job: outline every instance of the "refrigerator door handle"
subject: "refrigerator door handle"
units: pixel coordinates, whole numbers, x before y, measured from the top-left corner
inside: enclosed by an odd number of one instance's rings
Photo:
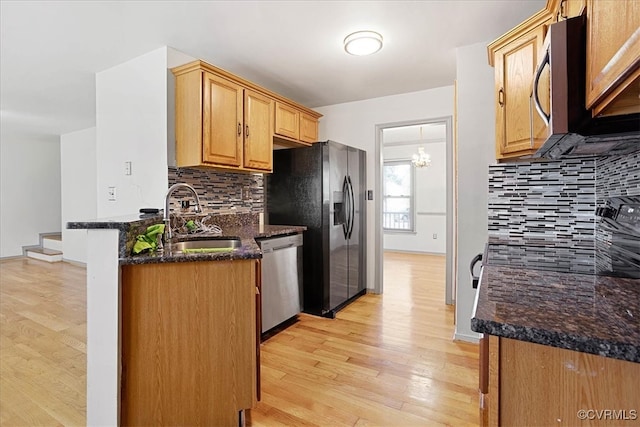
[[[355,215],[355,199],[353,187],[352,182],[349,175],[347,178],[348,182],[349,194],[349,201],[350,213],[348,237],[349,239],[351,238],[354,225]]]
[[[349,190],[348,183],[346,175],[343,182],[342,193],[344,206],[345,220],[342,224],[343,228],[343,232],[345,239],[348,239],[349,225],[349,221],[350,221],[349,217],[350,207],[348,206],[349,202],[348,196]]]

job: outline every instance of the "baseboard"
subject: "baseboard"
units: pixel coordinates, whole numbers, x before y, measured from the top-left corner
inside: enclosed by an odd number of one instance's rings
[[[86,268],[86,263],[78,261],[67,259],[63,257],[62,261],[69,264],[79,267]]]
[[[478,334],[473,335],[463,334],[456,332],[455,331],[453,338],[454,341],[460,341],[474,343],[476,344],[479,343],[480,337]]]
[[[422,251],[412,251],[406,250],[388,249],[384,249],[383,252],[385,253],[389,252],[390,253],[397,253],[418,254],[431,255],[442,256],[446,256],[446,253],[442,253],[438,252],[438,253]]]
[[[10,256],[0,257],[0,261],[9,260],[23,258],[27,257],[24,255],[13,255],[15,256]]]

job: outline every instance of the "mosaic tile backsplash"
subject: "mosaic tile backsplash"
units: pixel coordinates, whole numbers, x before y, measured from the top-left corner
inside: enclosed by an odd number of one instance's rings
[[[593,274],[596,270],[596,259],[604,261],[611,239],[611,233],[604,229],[595,213],[596,206],[603,206],[610,197],[640,196],[640,151],[625,156],[492,165],[489,169],[489,237],[490,247],[489,258],[493,263],[514,265],[559,271]]]
[[[193,186],[197,192],[201,202],[203,210],[207,213],[264,213],[264,179],[262,174],[233,173],[191,168],[179,168],[169,166],[168,171],[168,178],[169,186],[179,182],[187,183]],[[178,210],[182,207],[179,203],[183,200],[193,202],[192,196],[185,190],[177,190],[172,201],[172,210]]]
[[[488,199],[489,225],[489,240],[496,243],[543,245],[551,244],[567,247],[593,248],[594,242],[595,212],[595,159],[568,159],[563,161],[508,164],[492,165],[489,169],[489,195]]]

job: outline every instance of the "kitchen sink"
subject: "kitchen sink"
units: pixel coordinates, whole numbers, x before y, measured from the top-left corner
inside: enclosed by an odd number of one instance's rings
[[[240,247],[241,243],[240,239],[234,238],[228,239],[209,239],[189,240],[177,242],[171,245],[171,253],[210,253],[232,251]]]

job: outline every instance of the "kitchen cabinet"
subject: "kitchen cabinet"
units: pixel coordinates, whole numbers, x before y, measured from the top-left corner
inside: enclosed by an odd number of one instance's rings
[[[309,145],[317,140],[319,119],[322,115],[297,103],[203,61],[195,61],[172,69],[175,79],[176,167],[208,167],[241,172],[271,172],[274,145],[292,147]]]
[[[282,142],[287,146],[287,142],[294,143],[301,145],[308,145],[318,140],[318,118],[292,106],[285,103],[276,102],[275,109],[275,126],[276,142]]]
[[[587,32],[586,106],[592,110],[594,116],[603,116],[640,113],[640,104],[638,100],[640,93],[640,1],[618,1],[586,0]]]
[[[489,336],[488,354],[489,358],[489,392],[485,402],[489,404],[481,412],[483,425],[495,426],[502,425],[578,425],[587,424],[591,426],[640,425],[637,382],[640,377],[640,364],[636,363],[517,340],[493,336]],[[580,416],[589,417],[585,421]]]
[[[222,75],[210,71],[196,64],[188,64],[173,70],[176,77],[176,166],[181,167],[208,166],[229,169],[268,172],[272,171],[272,144],[273,100],[266,96]]]
[[[550,0],[547,5],[547,8],[551,10],[554,18],[554,22],[582,15],[584,13],[586,0]]]
[[[531,99],[532,95],[532,83],[541,52],[547,27],[552,21],[552,14],[540,13],[489,45],[489,62],[495,67],[496,159],[514,158],[532,154],[543,144],[544,122],[534,110]],[[548,91],[548,86],[539,88],[540,92]],[[542,77],[541,82],[549,81]]]
[[[121,425],[238,425],[238,411],[255,406],[257,395],[257,344],[259,340],[256,327],[256,289],[258,269],[256,260],[220,261],[127,265],[122,267],[121,356]]]

